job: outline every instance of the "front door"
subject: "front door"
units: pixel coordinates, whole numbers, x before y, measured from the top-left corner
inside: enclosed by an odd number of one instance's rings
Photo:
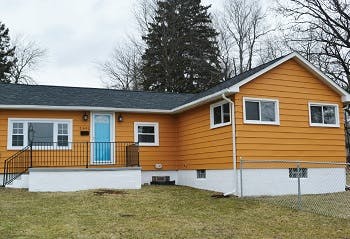
[[[113,115],[108,113],[94,113],[93,116],[92,126],[93,128],[93,140],[92,147],[93,163],[98,164],[108,164],[113,162],[113,151],[112,134],[112,128],[113,130],[112,123]]]

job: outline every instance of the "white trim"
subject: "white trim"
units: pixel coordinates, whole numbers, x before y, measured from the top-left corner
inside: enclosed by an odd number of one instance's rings
[[[231,125],[232,118],[232,114],[231,110],[230,103],[225,100],[221,100],[221,101],[214,103],[210,105],[210,129],[213,129],[229,125]],[[213,111],[215,107],[221,106],[221,109],[223,109],[222,105],[227,104],[229,105],[229,111],[230,121],[224,123],[214,124],[214,115]],[[223,123],[223,111],[220,112],[222,113],[221,118],[221,119]]]
[[[1,105],[0,103],[0,109],[12,109],[33,110],[55,110],[76,111],[92,111],[113,112],[127,112],[148,113],[165,113],[163,114],[173,113],[173,110],[150,109],[126,108],[103,107],[76,106],[61,106],[39,105]]]
[[[309,126],[316,127],[334,127],[338,128],[340,127],[339,116],[339,108],[338,104],[331,103],[313,102],[308,102],[309,120]],[[312,123],[311,118],[311,106],[334,106],[335,108],[335,113],[336,123],[334,124],[315,123]],[[323,119],[323,114],[322,116],[322,121]]]
[[[58,150],[62,150],[71,149],[71,144],[69,143],[73,141],[73,119],[66,119],[46,118],[8,118],[8,122],[7,145],[7,150],[20,150],[24,147],[25,147],[29,144],[28,139],[28,122],[43,123],[53,123],[53,142],[57,144],[57,124],[60,123],[67,123],[68,125],[68,145],[67,147],[63,146],[56,146],[57,151]],[[12,127],[13,123],[23,123],[23,146],[12,146]],[[52,148],[49,146],[44,149],[40,148],[40,150],[49,150]],[[32,149],[35,150],[39,149],[38,147],[34,146],[33,145]]]
[[[279,99],[261,98],[243,97],[243,115],[244,123],[247,124],[253,124],[272,125],[280,125],[279,106]],[[264,101],[271,102],[275,102],[275,121],[262,121],[261,118],[261,110],[260,106],[261,104],[259,103],[259,110],[260,120],[247,120],[246,117],[246,101],[253,101],[258,102]]]
[[[232,107],[231,110],[232,114],[231,112],[232,121],[231,123],[232,135],[232,149],[233,155],[232,153],[233,171],[233,191],[231,192],[229,191],[224,193],[231,195],[229,194],[237,195],[238,184],[238,180],[237,175],[238,177],[237,170],[237,158],[236,139],[236,130],[235,111],[235,102],[225,96],[223,93],[222,98],[225,100],[230,103]]]
[[[94,120],[94,116],[97,115],[107,115],[111,116],[110,121],[110,142],[114,142],[115,140],[115,113],[113,112],[90,112],[90,128],[91,132],[90,136],[91,142],[95,142]],[[94,158],[94,148],[92,144],[92,146],[90,150],[91,150],[90,156],[91,154],[90,162],[91,164],[98,165],[102,163],[104,165],[106,165],[106,163],[115,164],[114,145],[113,143],[111,146],[111,160],[110,162],[106,161],[95,161]]]
[[[196,100],[180,106],[176,107],[171,110],[171,113],[179,113],[191,108],[195,107],[202,104],[210,102],[217,99],[221,99],[221,95],[224,94],[234,94],[239,92],[239,88],[235,85],[230,87],[229,87],[204,97],[200,98]]]
[[[136,143],[137,141],[140,147],[141,146],[159,146],[159,123],[157,122],[134,122],[134,140]],[[155,141],[154,143],[150,143],[138,142],[138,130],[138,126],[149,126],[154,127],[154,133]]]

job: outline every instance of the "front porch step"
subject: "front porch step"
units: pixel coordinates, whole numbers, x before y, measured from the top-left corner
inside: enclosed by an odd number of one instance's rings
[[[8,184],[4,187],[11,188],[28,188],[29,186],[29,176],[28,174],[24,174],[20,176],[19,177],[9,184]]]

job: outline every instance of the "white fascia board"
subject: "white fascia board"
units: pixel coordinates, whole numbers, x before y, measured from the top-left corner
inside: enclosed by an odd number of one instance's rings
[[[0,109],[12,109],[33,110],[56,110],[77,111],[104,111],[109,112],[107,111],[114,112],[125,112],[146,113],[162,113],[166,114],[168,113],[172,113],[172,110],[149,109],[124,108],[102,107],[98,107],[78,106],[61,106],[39,105],[0,105]]]
[[[269,71],[283,63],[293,58],[296,60],[314,74],[318,79],[322,81],[329,86],[335,91],[342,96],[342,101],[345,102],[350,102],[350,95],[342,88],[338,85],[332,80],[319,70],[303,57],[299,54],[295,52],[284,57],[268,67],[267,67],[251,76],[242,81],[234,86],[239,88],[239,87],[253,80],[259,76]]]
[[[343,96],[342,97],[342,102],[346,103],[350,103],[350,95],[348,94]]]
[[[216,99],[220,99],[222,98],[222,94],[233,94],[239,92],[239,89],[236,87],[229,87],[231,88],[226,88],[222,90],[207,96],[201,98],[196,100],[180,106],[173,109],[173,113],[179,113],[191,108],[198,106]]]
[[[332,80],[321,71],[314,66],[308,61],[303,57],[297,53],[294,53],[296,60],[304,66],[309,70],[319,79],[325,83],[329,86],[335,91],[339,93],[342,97],[342,101],[345,102],[349,102],[350,96],[348,92],[347,92],[341,87]]]
[[[265,68],[261,70],[254,74],[242,81],[241,81],[234,86],[240,88],[241,86],[246,84],[251,81],[263,74],[269,71],[283,63],[295,57],[295,53],[292,53],[282,58],[273,64],[268,67]]]

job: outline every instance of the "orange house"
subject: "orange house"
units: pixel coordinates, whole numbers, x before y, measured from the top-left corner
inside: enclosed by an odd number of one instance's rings
[[[298,54],[292,53],[262,65],[198,94],[179,94],[52,86],[36,86],[0,84],[0,168],[4,186],[28,188],[32,191],[70,191],[97,188],[140,188],[142,184],[166,177],[177,184],[227,193],[239,194],[239,176],[240,160],[279,160],[344,163],[346,159],[343,120],[343,105],[350,102],[350,95]],[[252,171],[249,177],[262,177],[268,172],[270,179],[276,183],[288,176],[288,170],[276,164],[251,164],[257,171]],[[319,172],[310,167],[308,175],[316,180],[328,171]],[[340,167],[338,173],[344,180],[341,191],[345,188],[345,170]],[[261,194],[274,194],[267,185]],[[288,193],[282,190],[276,194]],[[329,170],[322,165],[322,170]]]

